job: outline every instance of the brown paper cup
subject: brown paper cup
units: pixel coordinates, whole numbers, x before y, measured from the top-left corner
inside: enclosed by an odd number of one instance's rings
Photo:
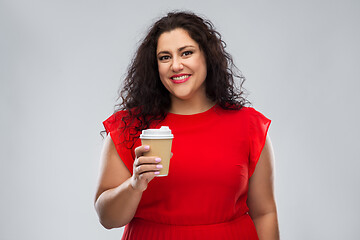
[[[150,150],[148,152],[144,153],[144,156],[153,156],[161,158],[161,162],[159,164],[163,165],[163,169],[160,169],[160,174],[155,176],[167,176],[169,172],[170,159],[171,155],[172,139],[141,139],[142,143],[142,145],[148,145],[150,146]]]

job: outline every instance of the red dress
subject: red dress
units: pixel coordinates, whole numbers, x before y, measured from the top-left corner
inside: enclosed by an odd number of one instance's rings
[[[151,127],[169,126],[174,136],[172,147],[173,156],[170,163],[169,175],[165,177],[156,177],[149,184],[143,195],[134,218],[125,228],[122,240],[138,239],[161,240],[222,239],[226,240],[253,239],[258,239],[255,227],[248,213],[248,207],[246,203],[248,190],[248,181],[253,173],[265,142],[267,132],[271,121],[253,108],[244,107],[240,110],[224,110],[216,105],[205,112],[192,115],[181,115],[169,113],[161,123]],[[127,112],[121,111],[108,118],[104,123],[105,129],[109,132],[121,159],[132,173],[134,157],[134,148],[140,145],[140,140],[138,139],[132,149],[127,149],[124,145],[123,141],[126,137],[119,128],[122,124],[121,117]]]

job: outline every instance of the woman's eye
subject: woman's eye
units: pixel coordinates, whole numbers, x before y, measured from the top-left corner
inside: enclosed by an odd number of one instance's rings
[[[194,52],[190,51],[185,51],[184,53],[183,51],[183,56],[188,56],[192,54]]]
[[[160,61],[167,60],[171,57],[168,56],[163,56],[159,57],[159,59]]]

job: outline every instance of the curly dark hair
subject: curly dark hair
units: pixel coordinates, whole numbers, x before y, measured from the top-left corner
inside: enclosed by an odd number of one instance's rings
[[[179,28],[186,30],[192,39],[197,42],[206,59],[207,69],[207,76],[205,82],[207,98],[218,104],[221,108],[234,110],[240,109],[250,102],[244,97],[244,90],[242,86],[245,79],[244,77],[234,64],[231,55],[225,51],[226,44],[221,38],[221,36],[214,28],[213,24],[209,21],[198,16],[191,12],[185,12],[171,12],[153,24],[138,49],[128,69],[123,88],[119,92],[119,99],[122,99],[121,103],[117,104],[115,112],[122,110],[127,110],[129,114],[122,118],[125,128],[129,130],[129,133],[135,137],[144,129],[149,128],[150,124],[154,122],[163,120],[166,116],[171,104],[170,94],[161,81],[159,76],[156,53],[158,40],[161,34]],[[240,79],[238,87],[234,81],[234,77]]]

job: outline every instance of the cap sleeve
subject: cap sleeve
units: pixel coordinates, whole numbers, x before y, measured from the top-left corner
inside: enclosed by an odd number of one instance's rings
[[[104,127],[107,134],[108,134],[113,131],[114,131],[120,127],[119,121],[116,121],[116,114],[114,114],[109,117],[109,118],[104,121],[103,122]],[[122,120],[120,119],[119,119],[120,121]]]
[[[125,140],[125,139],[129,139],[125,136],[125,134],[122,127],[123,125],[122,118],[125,114],[125,111],[119,111],[112,115],[107,119],[103,122],[104,127],[107,134],[109,134],[113,141],[118,154],[132,175],[133,168],[134,156],[133,150],[137,146],[133,145],[135,146],[129,149],[126,145]]]
[[[265,144],[267,134],[271,121],[271,120],[266,117],[261,113],[252,108],[249,108],[250,113],[249,120],[249,133],[250,145],[249,168],[249,178],[251,177],[255,170],[255,168],[261,154],[263,148]]]

